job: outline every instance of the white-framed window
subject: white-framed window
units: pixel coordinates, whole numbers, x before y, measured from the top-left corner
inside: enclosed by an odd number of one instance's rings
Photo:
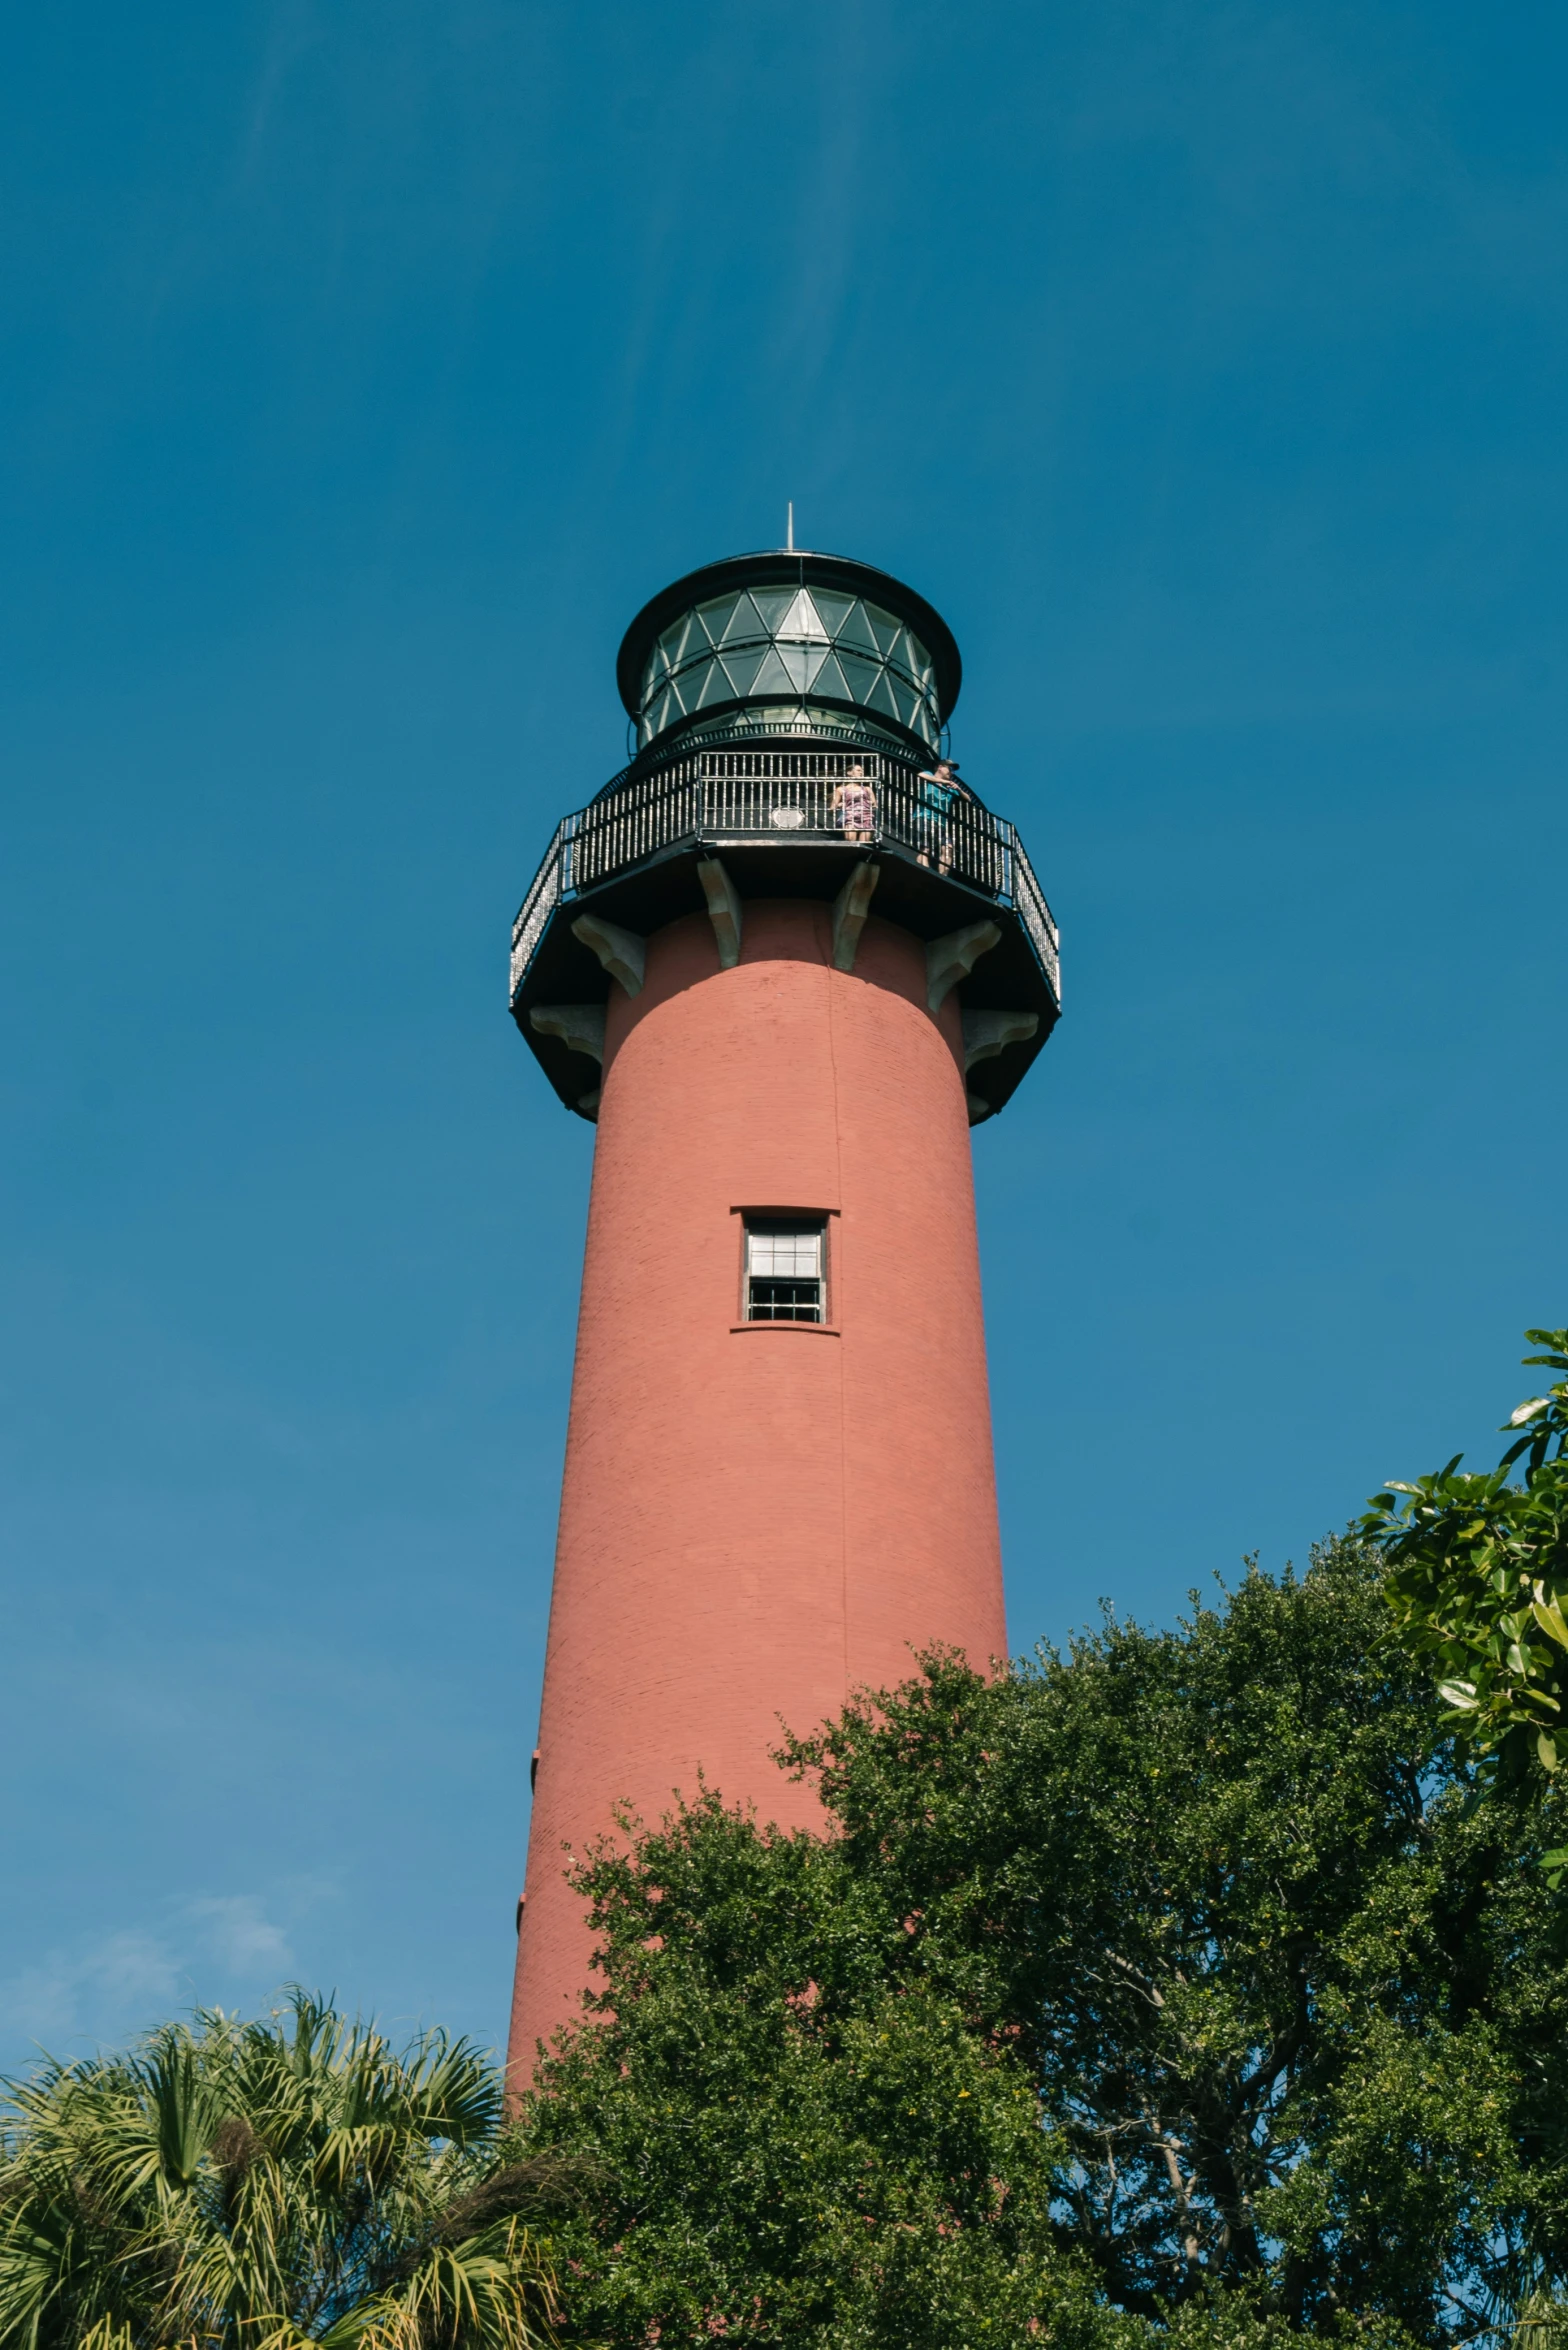
[[[824,1322],[826,1301],[825,1226],[820,1218],[747,1216],[745,1226],[744,1311],[746,1321]]]

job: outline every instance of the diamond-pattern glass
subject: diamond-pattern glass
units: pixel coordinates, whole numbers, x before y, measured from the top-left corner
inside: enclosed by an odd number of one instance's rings
[[[742,594],[734,598],[723,634],[726,645],[767,637],[768,632],[750,595]]]
[[[790,696],[797,690],[796,682],[790,675],[779,647],[771,644],[761,664],[753,691],[757,696],[776,695]]]
[[[810,593],[802,588],[796,595],[776,633],[782,637],[826,640],[828,633]]]
[[[852,605],[849,613],[837,632],[838,642],[846,648],[866,654],[874,660],[880,659],[881,649],[869,621],[864,604],[857,599]]]
[[[867,707],[901,720],[901,714],[894,696],[891,682],[887,670],[878,670],[871,692],[867,697]]]
[[[844,649],[841,639],[838,660],[846,680],[849,698],[858,703],[867,704],[879,672],[878,665],[871,661],[863,659]]]
[[[926,649],[895,616],[860,598],[818,588],[781,586],[752,589],[709,599],[663,631],[649,658],[643,682],[638,738],[645,745],[682,717],[749,700],[796,700],[809,691],[826,703],[843,703],[890,717],[935,748],[940,734],[933,665]]]
[[[770,588],[758,588],[752,591],[752,600],[758,611],[763,625],[771,634],[780,627],[796,592],[788,587]]]

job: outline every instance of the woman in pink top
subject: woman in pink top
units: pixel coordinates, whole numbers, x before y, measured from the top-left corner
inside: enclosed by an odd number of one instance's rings
[[[876,814],[876,800],[873,786],[865,777],[863,765],[858,762],[852,765],[832,795],[832,810],[847,842],[854,843],[869,842],[873,836]]]

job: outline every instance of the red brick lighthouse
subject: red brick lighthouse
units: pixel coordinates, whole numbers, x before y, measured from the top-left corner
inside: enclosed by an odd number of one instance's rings
[[[770,1762],[781,1724],[812,1728],[858,1687],[906,1678],[912,1648],[950,1642],[981,1666],[1006,1650],[969,1132],[1008,1100],[1059,1015],[1057,932],[1018,837],[939,758],[961,671],[953,635],[921,596],[866,564],[791,550],[720,561],[674,583],[640,611],[621,644],[617,682],[637,735],[633,762],[558,830],[513,929],[512,1012],[563,1103],[598,1124],[509,2055],[518,2082],[588,1983],[589,1933],[565,1871],[628,1802],[651,1823],[699,1781],[790,1825],[810,1822],[815,1799]]]

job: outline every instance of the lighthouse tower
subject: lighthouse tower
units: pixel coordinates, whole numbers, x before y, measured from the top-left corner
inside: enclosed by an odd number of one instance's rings
[[[625,633],[616,676],[637,742],[632,763],[559,827],[513,928],[512,1014],[565,1107],[598,1125],[518,1953],[509,2064],[519,2086],[589,1983],[590,1933],[567,1871],[627,1803],[651,1824],[700,1782],[789,1826],[817,1818],[815,1798],[770,1761],[783,1723],[802,1731],[837,1713],[854,1688],[907,1678],[912,1648],[951,1643],[982,1668],[1006,1651],[969,1129],[1003,1108],[1059,1016],[1058,933],[1015,831],[938,760],[961,677],[957,644],[933,607],[894,578],[853,560],[790,549],[715,562],[654,596]]]

